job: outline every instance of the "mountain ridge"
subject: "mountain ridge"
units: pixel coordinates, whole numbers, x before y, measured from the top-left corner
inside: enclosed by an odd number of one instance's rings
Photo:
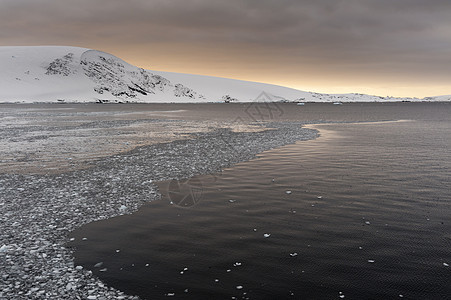
[[[277,85],[209,76],[148,70],[134,66],[111,54],[96,50],[86,48],[59,46],[2,46],[0,50],[0,102],[103,102],[121,103],[126,102],[149,103],[174,102],[242,102],[265,101],[302,102],[376,102],[413,101],[451,101],[451,96],[426,97],[422,99],[408,98],[383,97],[360,94],[326,94],[302,91]],[[265,98],[260,97],[264,92]]]

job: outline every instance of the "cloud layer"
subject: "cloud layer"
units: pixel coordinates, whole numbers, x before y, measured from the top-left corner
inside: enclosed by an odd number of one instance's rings
[[[0,0],[0,45],[73,45],[99,49],[114,53],[131,62],[142,65],[187,72],[210,74],[280,83],[303,88],[310,86],[326,90],[354,88],[355,91],[384,89],[388,91],[404,88],[404,96],[410,86],[415,91],[420,83],[434,95],[434,89],[451,89],[451,2],[447,0],[229,0],[134,0],[127,1],[112,0]]]

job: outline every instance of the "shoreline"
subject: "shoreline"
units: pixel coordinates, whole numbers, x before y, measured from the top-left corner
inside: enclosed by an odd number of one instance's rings
[[[141,206],[160,197],[157,187],[153,182],[175,179],[189,178],[196,175],[212,174],[232,165],[255,158],[257,154],[299,141],[315,139],[318,135],[318,131],[301,127],[309,122],[274,122],[265,124],[266,130],[258,132],[234,132],[229,129],[219,128],[211,132],[189,133],[193,138],[137,147],[129,151],[106,157],[97,161],[89,168],[58,174],[38,175],[0,174],[0,207],[3,213],[0,218],[1,234],[0,257],[2,258],[0,268],[2,274],[0,298],[9,299],[38,299],[42,298],[77,299],[137,299],[105,285],[89,271],[74,265],[73,250],[66,247],[70,234],[74,229],[89,223],[135,212]]]

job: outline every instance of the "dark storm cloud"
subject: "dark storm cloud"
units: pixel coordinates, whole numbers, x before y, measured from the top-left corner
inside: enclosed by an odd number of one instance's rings
[[[349,68],[370,67],[379,72],[402,69],[408,72],[427,69],[441,74],[448,73],[451,60],[451,1],[447,0],[150,0],[81,0],[77,1],[63,0],[0,0],[0,45],[61,44],[91,47],[102,45],[106,48],[119,44],[134,47],[152,44],[183,44],[202,49],[206,47],[219,47],[251,52],[264,63],[265,59],[291,64],[314,63],[320,65],[344,66]]]
[[[316,0],[312,1],[286,0],[161,0],[133,0],[129,1],[117,0],[81,0],[77,1],[45,0],[0,0],[1,34],[3,38],[21,39],[32,38],[31,34],[39,34],[35,38],[54,38],[88,36],[100,32],[117,39],[124,38],[137,41],[151,41],[155,37],[169,40],[176,39],[190,42],[193,37],[200,41],[209,42],[224,41],[265,44],[278,42],[280,46],[302,46],[309,42],[319,45],[344,45],[348,43],[393,41],[399,38],[406,39],[405,35],[420,35],[444,26],[449,28],[451,24],[450,17],[451,1],[431,0],[424,1],[408,0]],[[127,33],[125,37],[119,35]]]

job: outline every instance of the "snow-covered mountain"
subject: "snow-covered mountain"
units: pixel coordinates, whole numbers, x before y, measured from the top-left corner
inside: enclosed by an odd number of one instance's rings
[[[228,102],[271,101],[323,102],[349,102],[398,101],[415,100],[408,98],[388,98],[358,94],[350,94],[334,95],[306,92],[281,86],[245,81],[214,77],[146,70],[133,66],[110,54],[103,52],[84,48],[57,46],[28,46],[26,47],[0,47],[0,102],[161,102],[213,102],[224,101]],[[451,101],[451,96],[441,96],[436,98],[432,97],[425,99],[431,101]]]

